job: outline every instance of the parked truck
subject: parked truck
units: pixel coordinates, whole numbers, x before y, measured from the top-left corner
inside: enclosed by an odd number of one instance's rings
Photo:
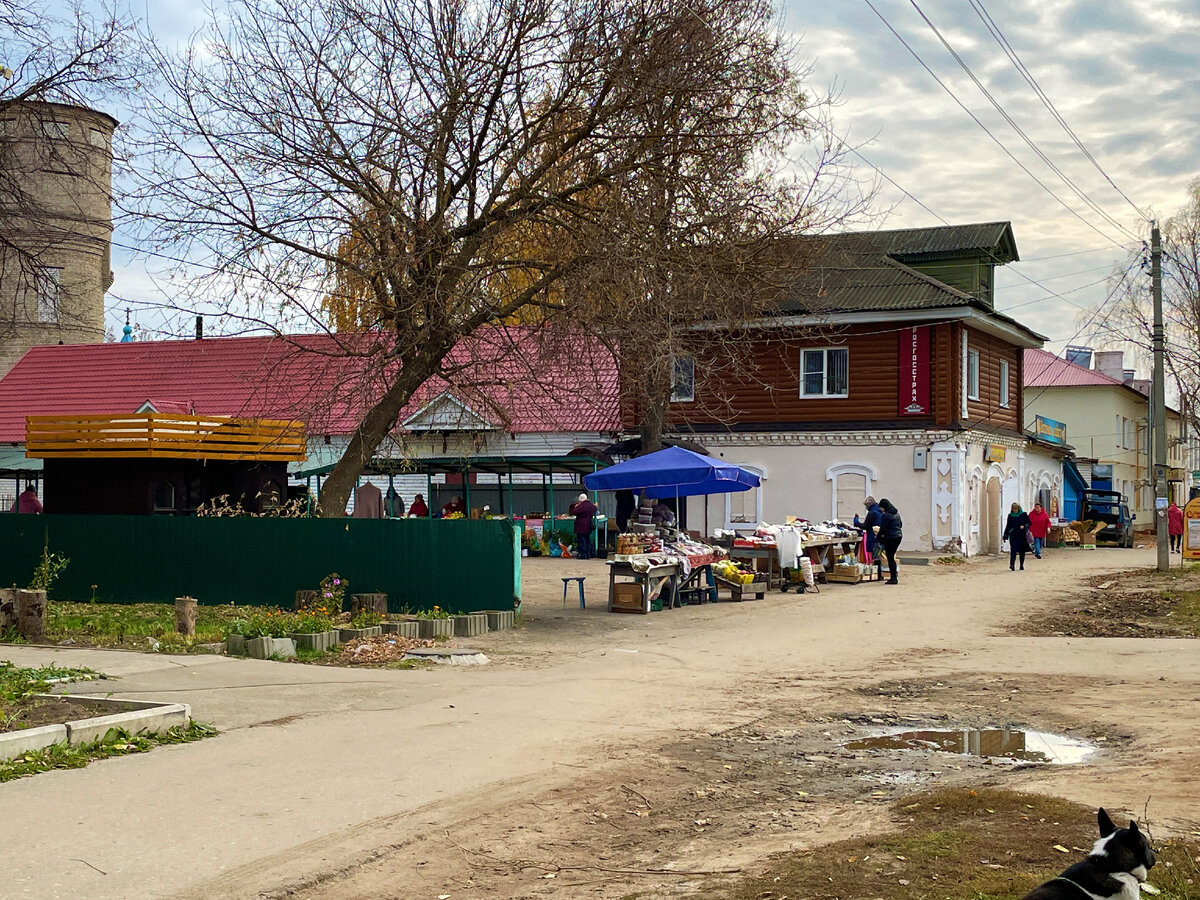
[[[1130,514],[1126,498],[1120,492],[1109,490],[1090,489],[1083,492],[1081,520],[1107,523],[1096,535],[1097,541],[1113,542],[1121,547],[1130,548],[1134,547],[1133,527],[1134,515]]]

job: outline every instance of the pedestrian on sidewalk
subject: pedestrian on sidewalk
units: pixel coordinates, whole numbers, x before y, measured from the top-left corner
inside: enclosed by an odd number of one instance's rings
[[[1184,531],[1184,519],[1183,512],[1173,500],[1167,509],[1168,527],[1168,533],[1170,541],[1170,551],[1180,553],[1182,549],[1182,538]]]
[[[1037,559],[1041,559],[1045,540],[1048,534],[1051,524],[1051,519],[1040,503],[1035,503],[1029,514],[1029,533],[1034,554]]]
[[[1015,570],[1016,561],[1019,554],[1020,562],[1020,569],[1024,570],[1025,557],[1028,547],[1028,536],[1030,525],[1030,516],[1023,511],[1019,503],[1013,502],[1003,535],[1003,540],[1009,541],[1010,549],[1010,570]]]
[[[881,523],[878,527],[878,537],[888,561],[890,579],[885,583],[893,585],[898,584],[898,574],[897,553],[902,540],[902,519],[897,509],[887,498],[880,500],[879,504],[881,511]]]

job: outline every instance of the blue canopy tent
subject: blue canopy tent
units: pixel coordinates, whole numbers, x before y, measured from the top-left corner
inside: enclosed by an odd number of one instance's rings
[[[589,490],[604,491],[628,489],[640,491],[654,497],[684,496],[743,491],[759,486],[760,480],[758,476],[733,464],[678,447],[670,447],[584,476],[584,483]]]
[[[760,476],[727,462],[678,447],[670,447],[584,476],[585,487],[592,491],[634,490],[653,498],[690,496],[747,491],[760,485]]]

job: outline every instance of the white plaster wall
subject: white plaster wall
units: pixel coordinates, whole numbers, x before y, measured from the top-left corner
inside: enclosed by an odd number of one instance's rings
[[[814,446],[718,446],[709,444],[710,454],[740,465],[751,465],[767,472],[763,485],[762,516],[767,523],[783,523],[789,514],[820,522],[830,518],[834,507],[833,482],[826,477],[828,468],[842,464],[856,464],[873,469],[878,478],[869,485],[870,493],[878,499],[886,497],[896,505],[904,522],[904,550],[927,550],[931,548],[930,519],[931,495],[930,472],[913,470],[914,445]],[[689,498],[688,527],[711,535],[712,529],[724,527],[725,495]]]

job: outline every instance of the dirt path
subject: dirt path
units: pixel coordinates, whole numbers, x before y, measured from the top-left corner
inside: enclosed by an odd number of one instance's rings
[[[602,604],[603,563],[534,559],[525,572],[527,628],[474,640],[494,661],[489,667],[431,672],[348,672],[227,660],[129,674],[126,688],[172,691],[227,734],[199,745],[6,785],[6,808],[107,874],[76,866],[70,880],[53,879],[37,849],[22,850],[9,869],[17,896],[150,896],[191,897],[428,898],[722,896],[727,870],[754,871],[766,855],[891,826],[886,805],[912,791],[939,784],[987,784],[1032,790],[1140,813],[1146,801],[1158,832],[1194,830],[1200,750],[1193,710],[1200,693],[1200,659],[1195,641],[1010,635],[1010,625],[1051,609],[1097,571],[1152,564],[1154,551],[1059,552],[1017,574],[993,559],[958,568],[905,567],[901,585],[828,586],[820,595],[769,594],[765,601],[692,607],[642,617],[607,614]],[[1003,766],[946,754],[847,750],[842,744],[880,729],[909,723],[958,728],[993,726],[1053,731],[1095,741],[1101,750],[1087,766]],[[561,576],[587,574],[589,608],[562,601]]]
[[[511,786],[508,796],[468,798],[415,829],[393,823],[391,845],[368,863],[360,859],[314,884],[291,884],[271,894],[329,900],[390,896],[513,897],[564,896],[612,897],[724,896],[728,876],[753,871],[771,854],[892,827],[885,809],[899,795],[937,785],[994,785],[1060,795],[1089,804],[1140,810],[1148,799],[1158,833],[1194,831],[1198,755],[1189,707],[1200,692],[1195,643],[1006,636],[1008,626],[1071,595],[1081,560],[1115,568],[1133,561],[1130,552],[1060,554],[1015,575],[997,561],[981,561],[961,569],[913,568],[899,589],[884,585],[831,586],[818,596],[771,595],[765,603],[683,609],[647,619],[605,621],[578,610],[533,606],[530,629],[512,642],[535,644],[518,664],[539,666],[573,646],[584,657],[633,649],[676,662],[663,677],[658,704],[665,726],[682,705],[702,710],[706,724],[600,743],[574,767]],[[1093,741],[1102,749],[1088,766],[996,766],[983,759],[932,753],[847,752],[842,744],[885,727],[911,727],[917,723],[954,729],[997,725],[1051,731]],[[537,583],[563,575],[558,566],[529,572],[533,596],[549,593]],[[689,688],[683,675],[701,668],[712,675]]]

